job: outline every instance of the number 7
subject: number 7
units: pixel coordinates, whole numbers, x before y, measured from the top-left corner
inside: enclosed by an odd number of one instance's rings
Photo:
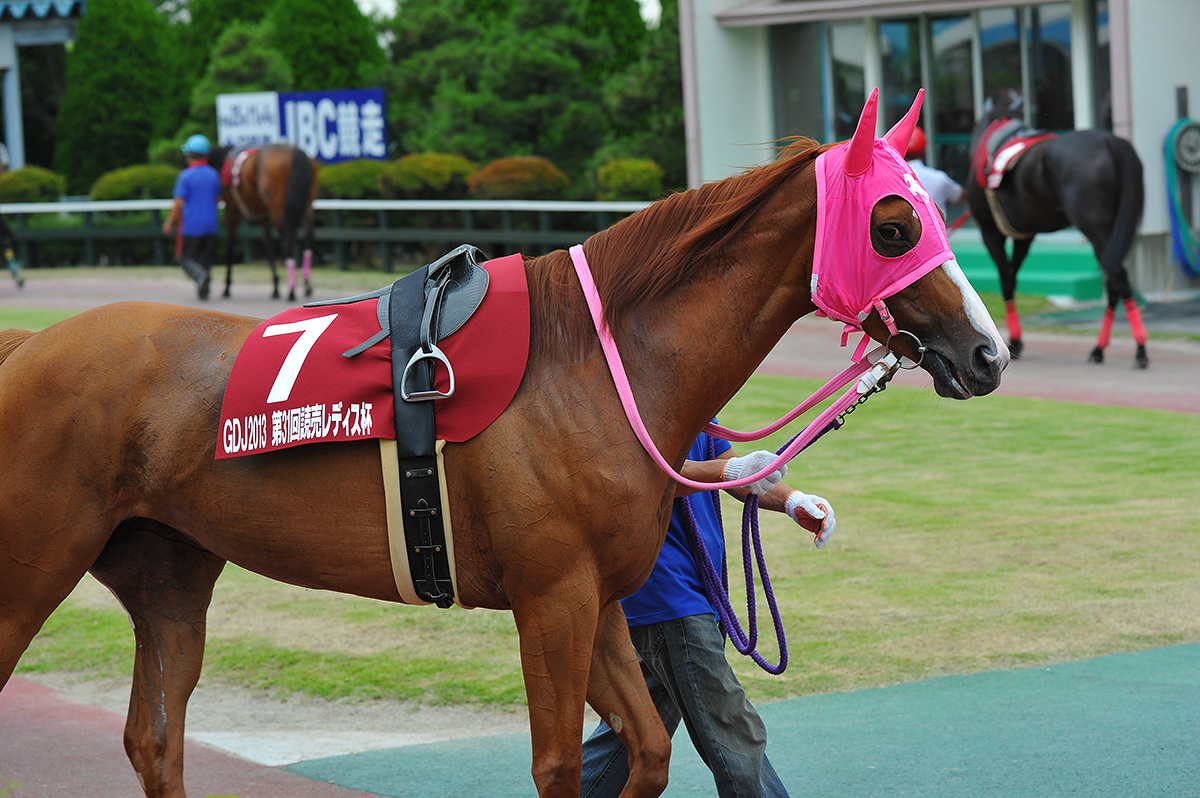
[[[285,324],[277,324],[266,327],[262,334],[263,338],[293,333],[301,333],[289,351],[275,379],[267,398],[267,403],[275,403],[287,400],[304,362],[317,340],[337,317],[337,313],[326,316],[318,317]]]

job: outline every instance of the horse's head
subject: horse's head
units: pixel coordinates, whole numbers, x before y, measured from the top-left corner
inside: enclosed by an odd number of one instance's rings
[[[851,141],[822,153],[817,160],[818,228],[812,275],[812,300],[826,315],[860,329],[916,361],[933,377],[935,388],[941,396],[962,399],[994,391],[1009,360],[1009,351],[975,290],[965,278],[949,246],[944,217],[902,157],[919,115],[923,92],[919,93],[909,113],[881,139],[875,136],[878,89],[870,97]]]

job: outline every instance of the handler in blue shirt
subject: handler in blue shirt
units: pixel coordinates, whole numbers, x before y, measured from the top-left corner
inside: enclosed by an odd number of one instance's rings
[[[181,148],[189,164],[178,176],[174,190],[175,202],[163,226],[163,233],[170,235],[175,223],[180,223],[181,245],[179,251],[180,263],[185,272],[197,283],[199,299],[208,299],[211,280],[211,269],[217,245],[217,235],[219,231],[217,205],[222,189],[220,175],[207,161],[210,150],[209,140],[204,135],[192,135]]]
[[[698,530],[714,563],[724,562],[725,544],[710,492],[697,492],[678,484],[674,509],[664,544],[653,571],[642,587],[622,603],[649,692],[669,735],[673,735],[682,719],[698,753],[713,773],[718,796],[787,796],[786,790],[766,756],[766,729],[724,655],[725,639],[714,608],[706,594],[683,527],[683,503],[688,502],[695,516]],[[759,497],[760,508],[783,512],[816,536],[816,547],[821,548],[837,526],[833,511],[827,500],[792,489],[780,481],[788,469],[784,467],[732,494],[742,500],[750,491]],[[629,776],[628,750],[603,720],[583,745],[582,798],[618,797]],[[728,442],[714,438],[716,457],[708,460],[709,435],[702,433],[692,446],[679,473],[690,480],[712,482],[734,480],[760,471],[776,459],[772,452],[760,451],[735,458]]]

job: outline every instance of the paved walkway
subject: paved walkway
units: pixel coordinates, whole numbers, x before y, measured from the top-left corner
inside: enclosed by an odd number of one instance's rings
[[[938,678],[884,688],[792,699],[759,706],[769,732],[771,760],[793,794],[813,798],[864,796],[931,798],[1053,798],[1075,796],[1106,798],[1194,798],[1200,795],[1200,643],[1040,667]],[[235,795],[245,798],[351,798],[371,795],[418,798],[430,795],[505,798],[533,795],[528,734],[508,734],[364,752],[301,762],[284,768],[263,766],[189,740],[186,754],[189,793],[194,796]],[[12,781],[11,798],[105,798],[140,795],[136,779],[121,749],[121,716],[71,700],[18,677],[0,695],[0,793]],[[676,737],[667,798],[712,794],[711,777],[684,733]]]

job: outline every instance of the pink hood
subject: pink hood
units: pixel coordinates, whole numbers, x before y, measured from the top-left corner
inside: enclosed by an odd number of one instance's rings
[[[919,115],[924,90],[919,92],[909,113],[882,139],[874,135],[878,89],[868,99],[853,139],[821,154],[816,161],[818,218],[811,291],[814,303],[824,314],[858,329],[873,308],[954,256],[949,246],[945,224],[936,206],[902,156]],[[882,197],[897,195],[911,202],[920,219],[922,232],[916,247],[901,256],[889,259],[878,254],[871,245],[870,219],[873,207]]]

